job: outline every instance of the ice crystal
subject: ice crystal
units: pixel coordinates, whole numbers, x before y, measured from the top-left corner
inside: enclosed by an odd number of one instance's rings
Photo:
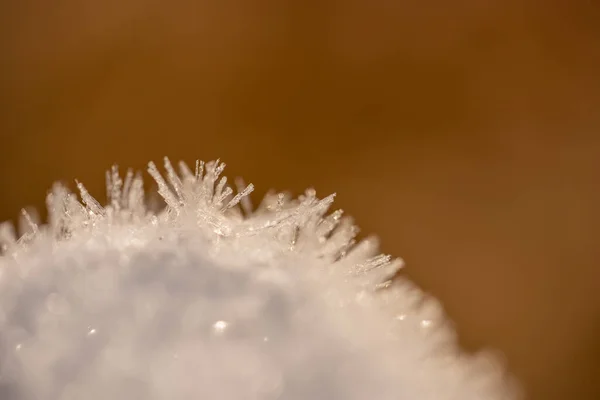
[[[49,216],[47,225],[38,225],[30,214],[23,211],[21,236],[17,238],[10,224],[0,226],[0,398],[8,400],[193,399],[239,400],[294,399],[498,400],[515,399],[518,392],[495,358],[486,354],[469,355],[458,349],[453,332],[438,303],[405,278],[395,276],[403,261],[378,254],[377,240],[372,237],[355,244],[356,226],[338,210],[328,213],[334,196],[318,199],[313,189],[294,200],[285,194],[270,193],[254,211],[248,195],[254,188],[237,180],[237,195],[221,175],[225,166],[222,162],[197,163],[194,172],[184,163],[179,163],[179,172],[165,159],[166,180],[153,162],[148,168],[166,205],[161,211],[147,208],[141,176],[128,171],[123,179],[115,166],[106,174],[108,203],[103,206],[77,181],[81,202],[63,186],[56,184],[47,199]]]

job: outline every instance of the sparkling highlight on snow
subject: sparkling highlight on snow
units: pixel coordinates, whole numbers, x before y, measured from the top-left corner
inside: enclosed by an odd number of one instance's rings
[[[183,162],[177,171],[165,157],[166,179],[153,162],[147,168],[167,206],[157,211],[147,206],[141,176],[129,170],[123,179],[115,166],[106,173],[108,204],[104,207],[77,181],[81,201],[62,185],[55,185],[47,198],[48,224],[40,225],[28,211],[22,211],[20,238],[9,223],[0,226],[0,398],[4,400],[171,400],[213,399],[352,400],[515,400],[521,392],[496,357],[484,352],[472,355],[462,351],[438,301],[428,296],[406,278],[397,275],[403,261],[379,254],[377,240],[371,237],[355,244],[358,229],[340,210],[329,213],[334,196],[318,199],[313,189],[296,199],[281,193],[268,194],[255,210],[248,197],[254,187],[236,180],[236,194],[222,175],[225,165],[219,161],[197,162],[193,171]]]

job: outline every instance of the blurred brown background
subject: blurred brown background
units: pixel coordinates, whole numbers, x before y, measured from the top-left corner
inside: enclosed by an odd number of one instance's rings
[[[338,192],[338,205],[356,217],[364,232],[380,234],[384,250],[406,258],[409,276],[443,300],[467,347],[492,346],[505,352],[510,369],[523,381],[531,399],[600,399],[600,135],[600,6],[595,0],[428,0],[223,0],[219,1],[93,0],[4,0],[0,6],[0,148],[0,220],[15,218],[23,205],[43,206],[44,194],[54,180],[79,178],[100,198],[104,192],[103,170],[113,163],[142,169],[150,158],[160,162],[163,155],[185,160],[221,158],[229,164],[228,175],[242,175],[260,188],[300,190],[312,185],[323,195]]]

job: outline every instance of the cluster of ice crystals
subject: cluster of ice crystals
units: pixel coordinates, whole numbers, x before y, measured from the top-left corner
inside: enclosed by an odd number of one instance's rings
[[[248,197],[253,188],[237,181],[237,195],[222,176],[223,162],[197,163],[194,171],[181,162],[178,171],[165,159],[166,180],[152,162],[148,168],[167,207],[153,211],[146,206],[141,176],[128,171],[123,180],[116,167],[107,172],[108,205],[103,206],[78,182],[81,201],[64,187],[56,184],[48,198],[49,224],[40,226],[24,210],[21,236],[17,239],[10,224],[0,225],[0,398],[5,400],[200,399],[231,400],[303,399],[354,400],[378,399],[417,400],[514,400],[518,393],[493,356],[461,353],[437,301],[427,297],[410,280],[394,277],[403,262],[377,253],[377,241],[371,237],[355,245],[356,227],[341,211],[328,212],[334,196],[318,199],[312,189],[295,200],[284,194],[269,194],[255,211]]]

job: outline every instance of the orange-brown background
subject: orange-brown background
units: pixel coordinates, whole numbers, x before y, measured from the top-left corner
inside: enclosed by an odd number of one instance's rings
[[[355,216],[365,232],[377,232],[382,238],[384,250],[406,258],[409,276],[443,300],[467,347],[492,346],[505,352],[510,368],[523,381],[531,399],[600,399],[600,234],[600,5],[594,0],[453,0],[267,0],[179,1],[137,0],[3,1],[0,6],[0,189],[0,220],[14,218],[22,205],[42,206],[45,192],[54,180],[82,179],[96,196],[103,194],[103,170],[113,163],[138,168],[165,155],[189,161],[220,157],[230,164],[229,175],[242,175],[262,188],[300,190],[313,184],[322,195],[338,191],[339,205]]]

